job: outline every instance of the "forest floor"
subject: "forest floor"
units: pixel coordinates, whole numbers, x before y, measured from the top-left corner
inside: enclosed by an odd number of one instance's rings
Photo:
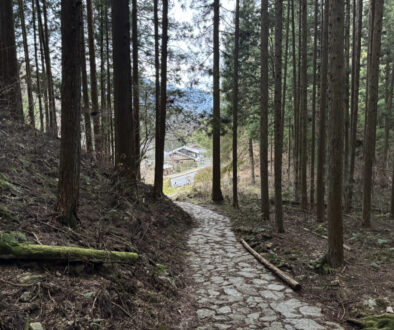
[[[314,213],[302,211],[299,205],[291,202],[284,202],[284,224],[286,232],[282,235],[274,231],[274,205],[271,205],[271,221],[262,221],[258,193],[258,187],[244,181],[241,176],[239,200],[240,209],[234,209],[231,204],[231,184],[228,179],[223,179],[223,190],[226,201],[222,204],[207,202],[210,194],[209,185],[204,183],[196,185],[187,191],[177,195],[173,199],[194,203],[229,217],[232,223],[232,228],[238,239],[243,238],[251,246],[278,267],[287,272],[303,286],[299,293],[300,299],[307,300],[310,304],[322,306],[323,314],[330,320],[341,324],[346,328],[353,329],[348,319],[356,319],[370,314],[393,313],[394,303],[394,222],[389,219],[389,215],[382,212],[375,212],[372,217],[373,229],[361,228],[361,210],[344,216],[344,241],[349,250],[345,249],[345,265],[339,269],[331,269],[320,262],[327,250],[327,223],[320,224],[315,221]]]
[[[139,185],[137,194],[131,193],[127,186],[123,186],[111,169],[98,168],[89,156],[82,155],[81,169],[79,223],[75,230],[64,227],[57,221],[53,210],[56,199],[59,146],[59,141],[39,132],[6,120],[0,120],[0,232],[12,233],[17,239],[38,244],[63,245],[123,251],[134,251],[139,253],[141,259],[134,265],[109,264],[97,265],[82,263],[54,263],[10,261],[0,263],[0,329],[24,329],[27,322],[40,322],[45,329],[152,329],[190,328],[188,324],[181,324],[181,320],[185,319],[183,313],[187,313],[189,322],[193,322],[192,302],[185,293],[190,277],[186,270],[185,262],[187,233],[194,226],[191,217],[167,198],[154,200],[150,186]]]

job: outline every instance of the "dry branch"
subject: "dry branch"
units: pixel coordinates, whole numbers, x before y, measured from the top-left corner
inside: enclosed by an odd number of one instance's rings
[[[271,271],[287,284],[296,291],[301,289],[301,284],[296,281],[282,271],[272,264],[258,253],[245,242],[245,240],[241,239],[241,242],[246,249],[261,263],[267,268]]]

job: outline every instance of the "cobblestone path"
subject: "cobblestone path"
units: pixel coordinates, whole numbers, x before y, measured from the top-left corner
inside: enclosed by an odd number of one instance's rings
[[[308,330],[331,329],[343,329],[334,323],[325,321],[320,308],[309,305],[299,300],[293,290],[285,286],[251,256],[237,240],[231,229],[230,222],[228,218],[196,205],[179,201],[178,205],[196,219],[198,226],[191,233],[188,244],[190,249],[189,262],[195,284],[191,289],[191,293],[197,300],[198,329],[266,329],[275,330],[284,329],[288,330],[297,329]]]

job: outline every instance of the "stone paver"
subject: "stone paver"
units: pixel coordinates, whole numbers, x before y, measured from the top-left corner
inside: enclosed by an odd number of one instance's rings
[[[179,202],[178,205],[195,218],[199,226],[193,229],[188,242],[190,251],[189,264],[194,273],[193,278],[195,284],[191,289],[191,293],[196,299],[198,306],[197,312],[198,318],[198,329],[300,329],[307,330],[330,329],[342,329],[339,325],[324,321],[320,308],[308,304],[300,300],[294,292],[286,287],[251,256],[237,240],[231,229],[230,222],[228,218],[194,204]]]

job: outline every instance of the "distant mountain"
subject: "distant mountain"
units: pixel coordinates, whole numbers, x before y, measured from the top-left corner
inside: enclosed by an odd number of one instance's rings
[[[207,92],[200,89],[190,88],[180,88],[172,86],[168,88],[169,91],[173,91],[177,90],[181,92],[176,96],[174,101],[174,105],[179,107],[187,111],[191,111],[195,114],[210,113],[212,112],[213,99],[212,94]]]

